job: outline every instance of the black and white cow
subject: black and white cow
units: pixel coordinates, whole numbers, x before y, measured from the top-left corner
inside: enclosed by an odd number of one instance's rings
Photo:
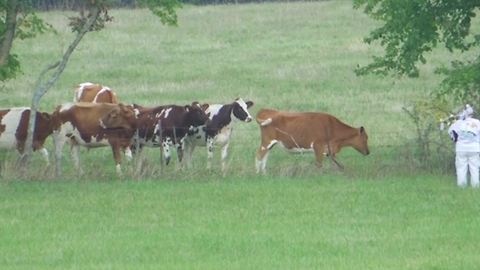
[[[138,111],[138,118],[137,122],[138,134],[134,139],[132,143],[132,148],[141,147],[136,151],[140,151],[143,146],[152,147],[162,147],[166,164],[168,164],[171,157],[170,146],[175,145],[177,149],[177,154],[179,161],[182,161],[185,138],[189,130],[204,125],[208,121],[208,117],[197,102],[194,102],[190,105],[183,106],[173,105],[159,106],[150,108],[144,107],[134,104],[134,108]]]
[[[248,110],[254,103],[250,101],[245,102],[242,98],[237,98],[235,101],[229,104],[203,104],[202,108],[208,116],[210,120],[202,127],[192,129],[187,137],[185,141],[185,161],[189,167],[195,146],[207,146],[207,168],[210,169],[213,156],[214,144],[222,147],[221,159],[222,171],[225,171],[226,167],[226,160],[228,153],[228,149],[232,132],[233,124],[239,120],[245,122],[249,122],[253,119]]]

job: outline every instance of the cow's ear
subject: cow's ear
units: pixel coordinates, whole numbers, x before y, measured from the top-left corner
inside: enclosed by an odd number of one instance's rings
[[[197,101],[193,101],[195,102],[192,102],[191,106],[193,106],[191,107],[195,106],[200,108],[200,103]]]
[[[248,108],[252,107],[254,104],[254,102],[252,101],[248,101],[246,102],[247,108]]]
[[[206,111],[205,110],[209,107],[209,104],[206,103],[201,105],[202,110]]]
[[[365,133],[365,130],[363,126],[360,127],[360,132],[361,134]]]
[[[188,112],[190,111],[191,107],[190,105],[185,105],[185,111]]]

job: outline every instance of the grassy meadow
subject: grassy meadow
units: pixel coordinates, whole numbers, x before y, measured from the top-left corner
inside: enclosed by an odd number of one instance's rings
[[[161,168],[159,149],[145,149],[144,166],[139,173],[134,163],[123,163],[125,177],[117,180],[110,148],[83,150],[80,157],[86,174],[79,177],[73,167],[66,146],[64,150],[64,176],[55,180],[52,168],[45,168],[40,156],[34,156],[30,169],[21,175],[12,167],[17,153],[2,152],[0,187],[0,269],[476,269],[480,263],[477,254],[480,224],[479,191],[458,189],[455,185],[453,153],[426,169],[420,166],[415,147],[415,127],[401,108],[433,91],[442,78],[433,73],[435,65],[448,63],[450,55],[441,49],[432,53],[427,64],[421,67],[422,76],[416,80],[373,76],[357,77],[353,71],[356,66],[368,63],[371,57],[382,53],[381,47],[365,45],[362,40],[376,24],[359,10],[353,10],[351,1],[324,1],[320,2],[201,6],[184,6],[179,12],[179,27],[166,27],[147,10],[112,10],[113,21],[101,32],[88,33],[73,55],[61,78],[42,100],[41,111],[52,112],[57,105],[72,101],[74,85],[88,81],[104,84],[116,90],[122,102],[146,105],[188,104],[194,101],[220,103],[230,103],[238,96],[255,102],[251,115],[266,107],[284,110],[329,112],[352,126],[364,126],[369,134],[370,156],[365,157],[351,149],[344,149],[337,158],[347,169],[338,172],[327,159],[322,170],[315,168],[313,154],[289,155],[278,146],[271,151],[265,176],[256,175],[254,169],[255,152],[260,143],[257,123],[238,123],[235,127],[229,153],[229,169],[225,176],[220,173],[219,150],[215,152],[214,169],[206,171],[206,149],[196,148],[193,170],[180,170],[176,164]],[[29,106],[36,77],[45,67],[58,59],[73,38],[66,19],[73,13],[56,11],[40,15],[58,31],[15,43],[15,51],[20,57],[24,73],[0,87],[0,107]],[[53,152],[50,139],[46,147]]]

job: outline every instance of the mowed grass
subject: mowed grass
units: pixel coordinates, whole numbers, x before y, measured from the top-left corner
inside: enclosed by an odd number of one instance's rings
[[[11,167],[16,155],[12,152],[2,152],[0,188],[0,269],[349,269],[476,269],[480,263],[477,255],[479,219],[479,191],[458,189],[455,185],[452,154],[424,171],[415,150],[415,130],[402,107],[434,90],[441,78],[433,73],[434,64],[447,63],[450,55],[442,50],[432,53],[430,62],[422,67],[422,77],[416,80],[370,76],[356,77],[353,71],[355,66],[368,63],[371,57],[383,53],[379,47],[366,45],[361,41],[376,24],[359,11],[353,10],[351,1],[257,4],[195,7],[187,5],[179,11],[179,27],[165,27],[147,10],[111,10],[114,20],[102,32],[88,33],[73,55],[62,77],[42,100],[41,109],[52,112],[57,105],[73,100],[74,85],[87,81],[102,83],[115,89],[123,102],[147,105],[188,104],[195,100],[202,102],[231,102],[238,96],[255,102],[252,114],[265,107],[284,110],[329,112],[355,127],[364,126],[369,134],[371,155],[366,158],[350,148],[343,150],[337,158],[346,167],[345,171],[337,171],[327,159],[322,170],[315,168],[313,154],[290,155],[278,148],[272,149],[265,177],[254,173],[254,155],[260,142],[257,124],[238,123],[234,130],[227,173],[222,175],[217,161],[212,170],[205,170],[206,149],[196,148],[193,170],[179,170],[175,162],[167,167],[160,167],[159,149],[145,149],[144,166],[139,172],[134,163],[123,163],[125,176],[117,180],[110,148],[82,150],[81,158],[85,174],[78,176],[69,157],[68,149],[64,149],[64,176],[55,180],[52,168],[46,168],[38,156],[34,156],[31,167],[21,175]],[[49,64],[57,60],[73,38],[66,24],[69,12],[49,12],[39,14],[57,29],[58,34],[45,34],[33,40],[18,41],[14,46],[23,65],[23,75],[3,85],[0,94],[0,107],[29,106],[35,77]],[[53,150],[50,140],[47,149]]]
[[[477,250],[479,238],[478,229],[478,191],[458,189],[450,183],[449,178],[424,177],[392,179],[380,181],[355,181],[341,177],[325,177],[321,179],[259,178],[250,180],[234,177],[227,180],[187,181],[100,182],[96,181],[17,182],[0,185],[3,194],[0,199],[0,263],[3,269],[476,269],[480,262]]]

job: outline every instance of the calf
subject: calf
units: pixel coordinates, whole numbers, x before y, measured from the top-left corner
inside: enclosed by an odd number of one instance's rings
[[[29,116],[30,118],[30,108],[26,107],[13,108],[0,110],[0,148],[7,149],[16,149],[20,154],[24,154],[25,142],[27,138]],[[45,140],[53,131],[55,127],[50,114],[43,112],[37,112],[35,121],[35,126],[33,138],[33,150],[38,150],[43,156],[47,165],[49,165],[48,151],[44,147]]]
[[[59,122],[60,128],[54,132],[54,137],[56,149],[57,167],[57,174],[60,174],[60,164],[62,153],[62,149],[65,142],[69,140],[72,146],[72,158],[77,171],[82,172],[78,155],[80,145],[89,148],[101,147],[110,145],[112,149],[117,173],[121,175],[121,149],[129,146],[135,132],[136,124],[136,114],[132,106],[126,106],[122,104],[97,103],[81,103],[71,104],[59,105],[53,114],[55,121]]]
[[[268,152],[277,142],[290,152],[296,153],[309,152],[314,152],[316,157],[317,164],[320,168],[324,154],[328,154],[337,166],[342,167],[336,160],[335,156],[343,147],[350,146],[365,155],[369,155],[368,140],[367,133],[363,127],[355,128],[348,126],[335,117],[326,113],[310,112],[297,113],[293,112],[284,112],[268,109],[263,109],[258,112],[256,119],[261,128],[261,143],[256,155],[256,171],[265,173],[265,169],[268,156]]]
[[[182,106],[174,105],[170,105],[148,108],[137,105],[133,105],[138,111],[138,134],[133,143],[133,148],[137,145],[140,147],[146,146],[153,147],[162,147],[166,163],[167,165],[171,159],[170,146],[174,144],[177,148],[177,155],[180,162],[183,156],[184,140],[189,130],[199,126],[204,125],[208,118],[197,102],[194,102],[190,105]]]
[[[99,84],[95,84],[88,82],[77,85],[75,92],[73,102],[81,102],[104,103],[109,103],[118,104],[119,102],[116,94],[113,90],[106,86],[103,86]]]
[[[211,169],[211,162],[213,155],[214,143],[222,147],[221,159],[222,171],[225,171],[226,167],[226,160],[228,153],[228,149],[234,123],[238,121],[249,122],[253,119],[247,109],[254,105],[252,101],[245,102],[242,98],[237,98],[235,101],[229,104],[205,104],[201,106],[210,119],[207,123],[205,127],[195,128],[190,131],[185,144],[186,161],[187,165],[190,165],[192,156],[195,146],[207,146],[207,168]]]

